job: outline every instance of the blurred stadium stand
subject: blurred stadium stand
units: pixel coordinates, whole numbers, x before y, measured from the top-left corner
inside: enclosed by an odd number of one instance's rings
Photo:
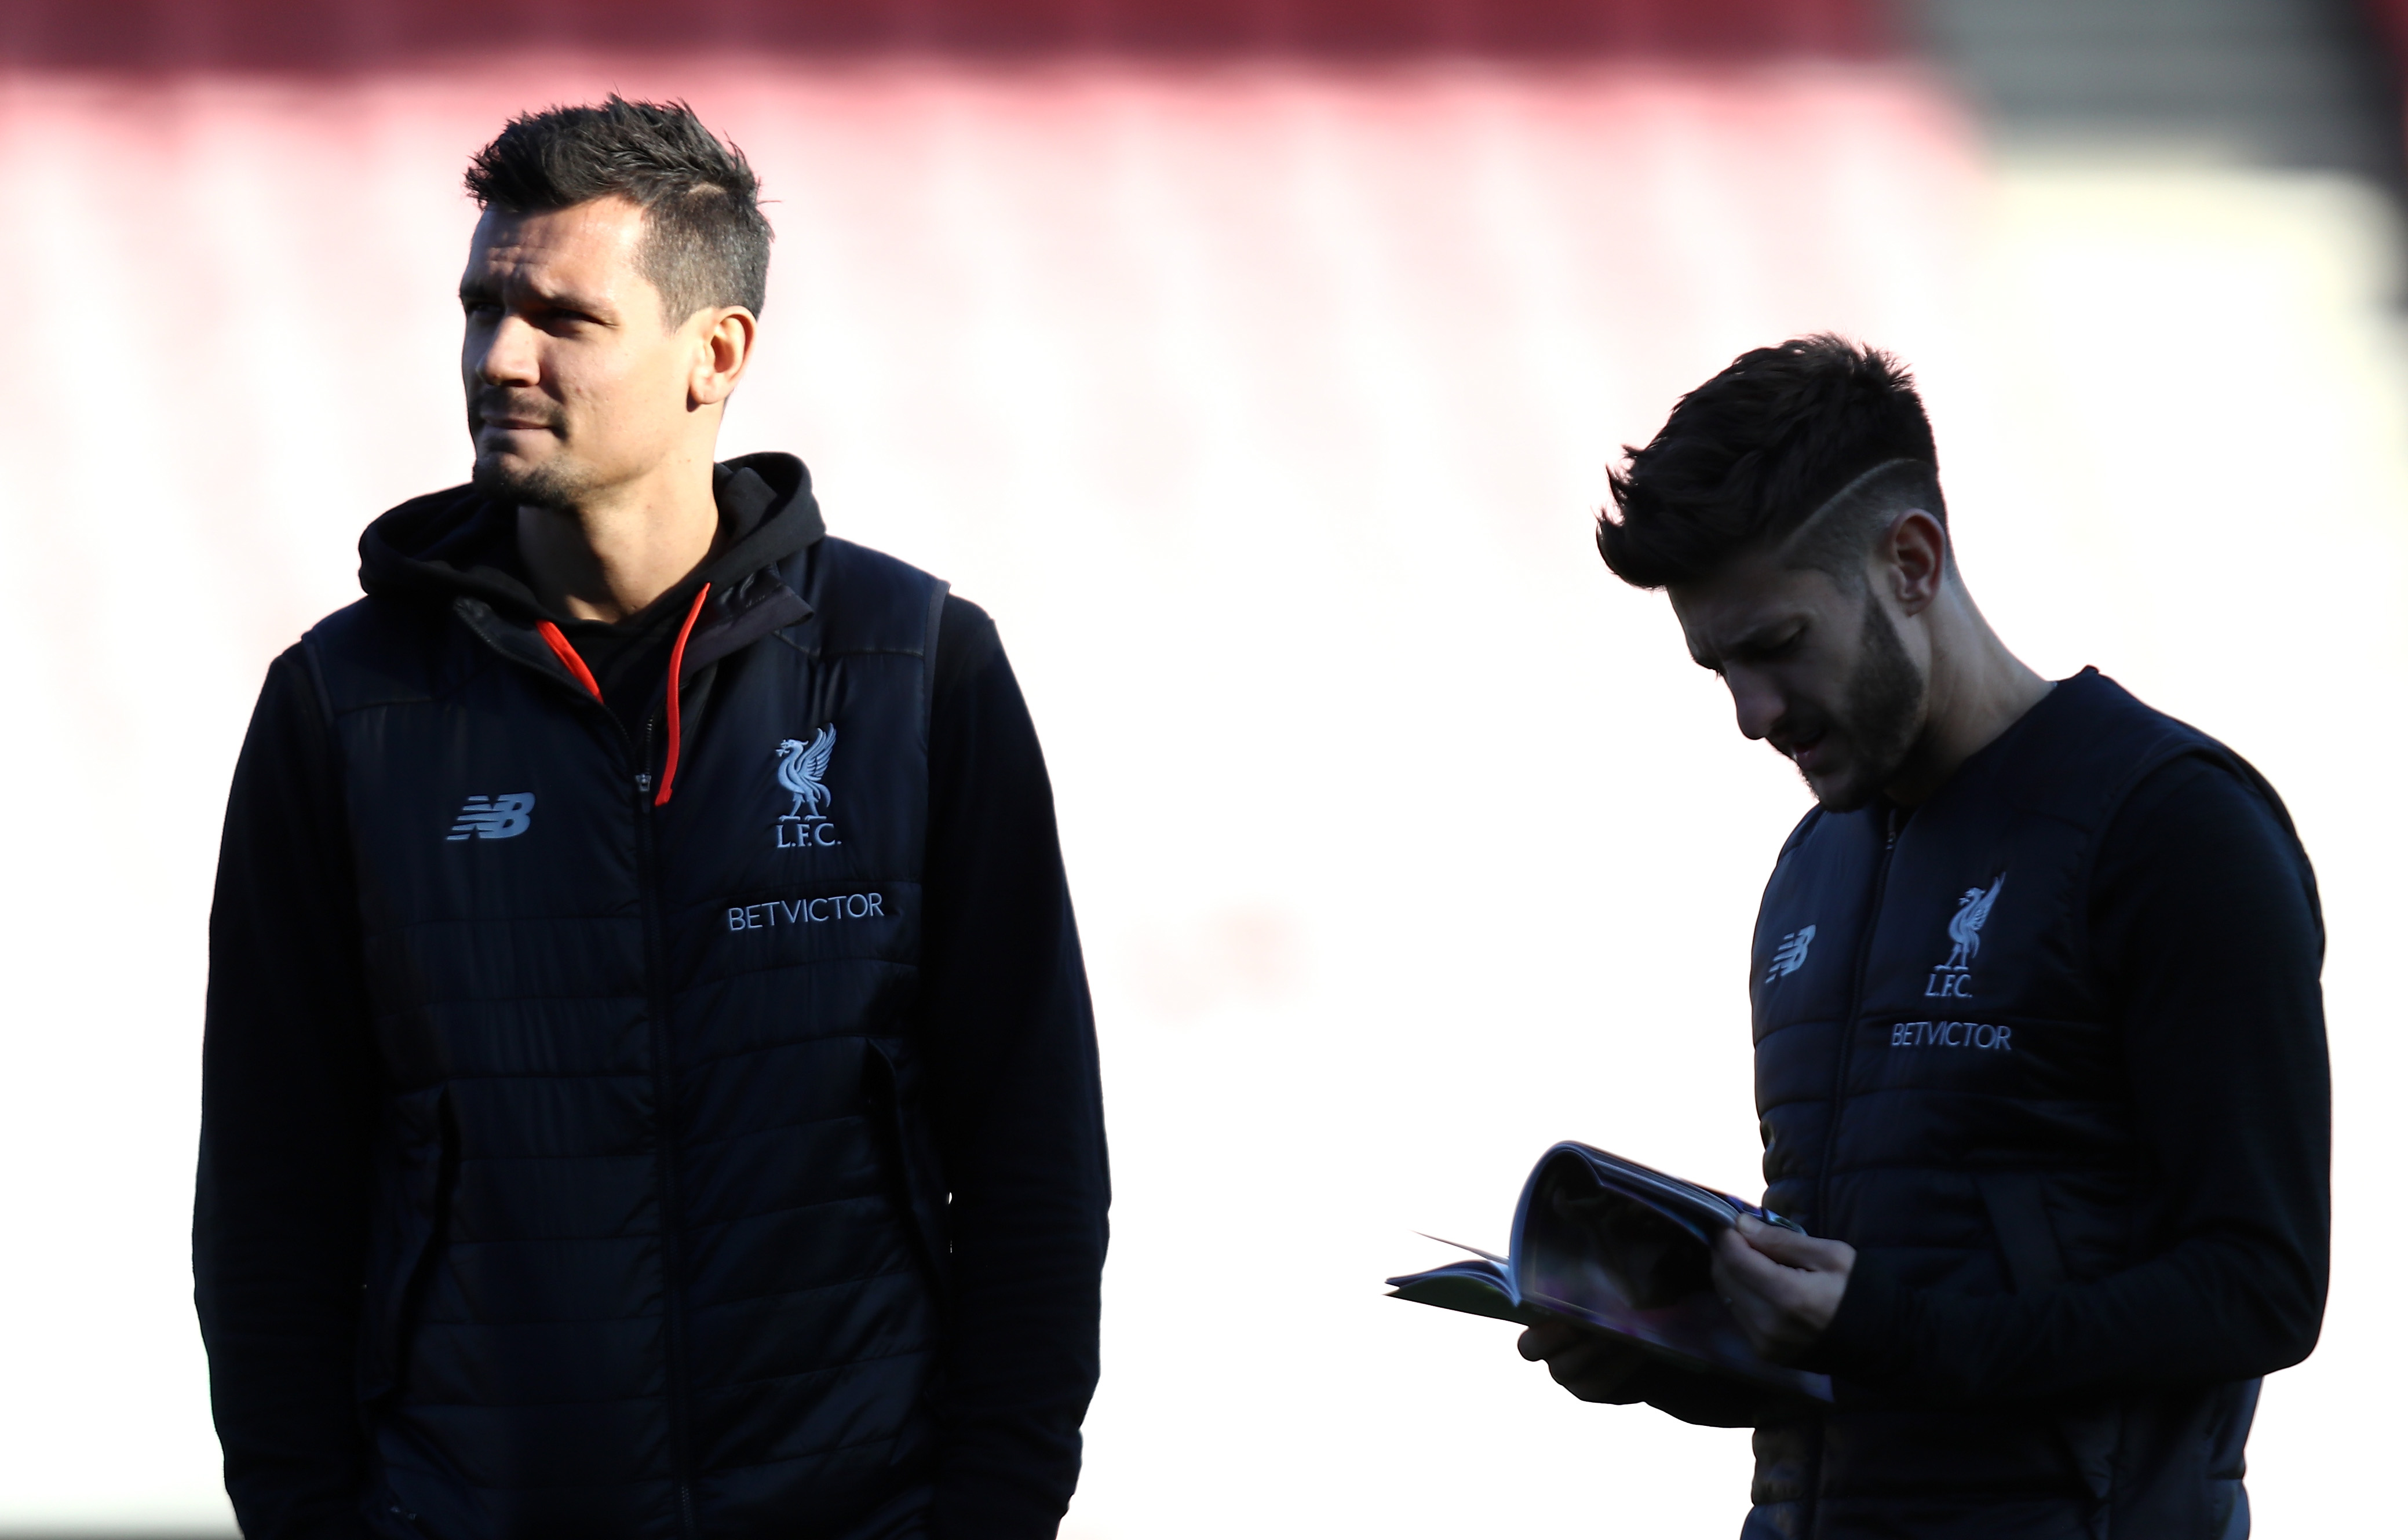
[[[2183,152],[2269,168],[2332,170],[2367,177],[2399,190],[2404,148],[2395,64],[2384,45],[2393,36],[2408,49],[2408,0],[1921,0],[1912,14],[1923,43],[1954,70],[2009,150],[2076,148],[2089,154],[2118,144],[2144,152]]]
[[[1876,58],[1923,51],[1952,68],[2004,140],[2020,147],[2122,140],[2151,151],[2177,147],[2276,167],[2336,169],[2406,187],[2399,81],[2408,59],[2408,0],[701,0],[675,7],[631,0],[21,0],[0,9],[0,67],[33,71],[363,73],[445,67],[509,51],[737,52],[813,59],[931,54],[999,60],[1102,55],[1165,61],[1267,56],[1367,62],[1433,56],[1537,60],[1618,55],[1704,62],[1770,58]]]
[[[501,49],[741,50],[749,53],[826,55],[922,52],[982,55],[1125,54],[1169,58],[1268,54],[1369,58],[1419,54],[1532,56],[1640,51],[1691,55],[1871,54],[1890,38],[1879,0],[830,0],[800,5],[770,0],[706,0],[672,7],[643,0],[122,0],[102,4],[33,0],[6,7],[0,54],[22,67],[376,69],[452,60]]]
[[[1706,62],[1770,58],[1876,58],[1923,51],[1952,67],[1998,131],[2013,145],[2123,140],[2155,151],[2175,146],[2271,166],[2338,169],[2404,186],[2400,78],[2408,62],[2408,0],[706,0],[672,7],[641,0],[22,0],[0,8],[0,68],[35,71],[365,73],[444,67],[509,51],[736,52],[815,59],[931,54],[999,60],[1089,55],[1168,61],[1265,56],[1368,62],[1433,56],[1537,60],[1618,55]]]

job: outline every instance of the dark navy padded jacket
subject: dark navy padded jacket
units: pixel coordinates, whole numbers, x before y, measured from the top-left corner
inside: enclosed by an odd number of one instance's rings
[[[2088,671],[2065,683],[1907,819],[1882,804],[1852,814],[1810,813],[1785,846],[1765,895],[1752,955],[1756,1078],[1770,1206],[1860,1252],[1834,1338],[1862,1337],[1873,1299],[1972,1303],[2021,1295],[2031,1340],[1994,1344],[1999,1380],[2012,1383],[2016,1354],[2047,1355],[2048,1306],[2146,1262],[2172,1243],[2160,1171],[2135,1114],[2132,1076],[2190,1073],[2180,1062],[2134,1063],[2092,950],[2089,902],[2101,838],[2137,784],[2177,760],[2200,759],[2246,784],[2280,826],[2289,904],[2314,917],[2314,882],[2273,791],[2231,752]],[[2256,1396],[2255,1379],[2114,1385],[2061,1393],[2000,1394],[1915,1371],[1910,1344],[1838,1340],[1813,1364],[1839,1375],[1840,1404],[1828,1414],[1759,1428],[1752,1536],[2133,1536],[2214,1540],[2246,1530],[2240,1460]],[[2319,1167],[2290,1195],[2304,1256],[2268,1241],[2236,1264],[2271,1296],[2308,1292],[2306,1340],[2278,1357],[2303,1356],[2322,1301],[2325,1204]],[[2265,1027],[2314,1034],[2298,1058],[2323,1066],[2320,1019]],[[2302,1146],[2324,1147],[2320,1101],[2294,1130]],[[2216,1363],[2217,1331],[2200,1322],[2196,1361]],[[2301,957],[2282,961],[2314,982],[2315,939]]]
[[[678,740],[635,742],[532,622],[466,591],[445,605],[372,597],[322,622],[300,648],[329,727],[358,920],[370,1102],[354,1389],[365,1449],[356,1475],[360,1520],[391,1536],[882,1536],[929,1533],[944,1466],[954,1237],[919,1032],[930,792],[930,714],[944,584],[887,556],[820,538],[702,598],[676,681]],[[244,1136],[223,1120],[206,1135],[196,1251],[214,1372],[257,1375],[231,1282],[256,1202],[211,1165]],[[1040,1497],[1034,1516],[956,1513],[948,1533],[1051,1533]],[[1100,1144],[1056,1204],[1086,1211],[1100,1261]],[[1085,1097],[1057,1112],[1066,1128],[1092,1117],[1092,1039],[1082,987],[1065,991],[1089,1065]],[[252,1515],[276,1513],[275,1476],[246,1453]],[[265,1414],[220,1400],[230,1454]],[[278,1533],[350,1532],[279,1519]]]

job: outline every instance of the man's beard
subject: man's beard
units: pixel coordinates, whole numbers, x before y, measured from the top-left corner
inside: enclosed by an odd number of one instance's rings
[[[1858,664],[1848,683],[1839,726],[1855,750],[1855,763],[1845,784],[1832,788],[1828,795],[1813,786],[1823,806],[1835,813],[1853,812],[1866,805],[1898,776],[1920,734],[1927,684],[1905,648],[1896,626],[1877,599],[1866,596]]]
[[[494,457],[479,454],[472,468],[472,486],[485,497],[507,506],[561,509],[571,507],[586,482],[554,462],[523,468],[507,467]]]

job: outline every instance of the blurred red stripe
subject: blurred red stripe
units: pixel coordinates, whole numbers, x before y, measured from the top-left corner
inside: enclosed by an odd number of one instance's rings
[[[676,7],[642,0],[15,0],[0,9],[0,63],[18,69],[356,71],[472,60],[514,49],[724,50],[820,55],[913,52],[980,56],[1096,53],[1155,56],[1271,55],[1375,58],[1431,54],[1527,56],[1637,54],[1695,58],[1828,55],[1861,57],[1889,52],[1888,8],[1875,0],[818,0],[806,6],[771,0],[709,0]]]

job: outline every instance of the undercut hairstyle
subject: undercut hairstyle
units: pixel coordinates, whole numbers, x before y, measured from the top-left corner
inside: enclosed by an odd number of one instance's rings
[[[630,102],[612,93],[601,106],[557,107],[518,116],[473,157],[464,181],[479,207],[516,215],[553,211],[607,196],[624,197],[645,210],[645,231],[637,254],[638,269],[660,294],[666,324],[674,326],[705,307],[733,305],[762,311],[772,232],[759,206],[758,180],[739,149],[714,137],[685,103]]]
[[[1749,352],[1678,402],[1656,438],[1642,449],[1625,445],[1626,463],[1609,476],[1613,508],[1598,514],[1597,544],[1609,569],[1631,585],[1653,590],[1702,579],[1743,550],[1770,545],[1787,566],[1822,569],[1851,589],[1864,583],[1866,554],[1899,514],[1918,507],[1947,525],[1930,425],[1910,373],[1893,356],[1827,333]]]

